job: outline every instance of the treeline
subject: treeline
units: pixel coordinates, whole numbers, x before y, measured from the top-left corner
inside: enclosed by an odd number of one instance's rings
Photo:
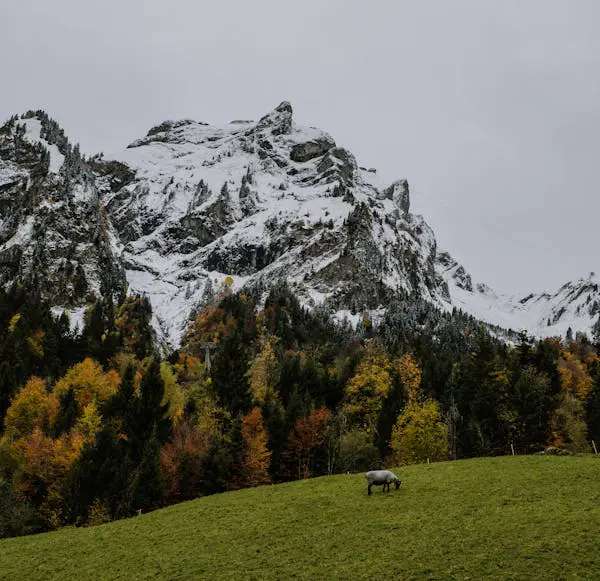
[[[116,306],[107,298],[89,306],[82,333],[72,333],[67,315],[56,316],[38,299],[17,286],[0,296],[0,537],[55,529],[62,526],[97,524],[207,494],[272,482],[414,462],[499,454],[536,452],[551,445],[577,452],[588,452],[590,440],[600,441],[600,370],[597,345],[584,337],[535,341],[522,333],[514,346],[494,338],[482,324],[460,312],[444,313],[416,299],[390,305],[387,315],[374,326],[366,313],[357,328],[333,324],[325,312],[304,310],[285,285],[272,289],[263,303],[253,291],[232,295],[224,285],[218,301],[199,312],[189,327],[180,350],[162,361],[157,352],[148,300],[131,296]]]

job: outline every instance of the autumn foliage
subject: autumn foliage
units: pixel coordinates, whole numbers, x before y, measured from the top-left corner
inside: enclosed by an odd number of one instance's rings
[[[259,407],[255,407],[248,415],[243,418],[242,427],[242,434],[244,445],[244,475],[245,483],[249,486],[255,486],[271,482],[269,472],[270,458],[272,453],[267,447],[267,434],[264,425],[261,411]]]
[[[58,402],[55,396],[47,391],[45,382],[37,377],[32,377],[18,394],[7,411],[5,421],[5,436],[16,439],[27,436],[37,429],[41,430],[53,421],[58,408]]]
[[[99,403],[106,401],[109,397],[115,394],[120,382],[119,374],[115,370],[111,370],[104,372],[101,366],[96,362],[90,358],[86,358],[85,360],[71,368],[64,377],[57,382],[53,391],[57,397],[66,394],[69,389],[73,389],[77,401],[82,410],[92,402]]]
[[[311,411],[308,416],[304,417],[297,421],[290,436],[290,443],[288,449],[288,454],[297,463],[297,472],[298,478],[309,478],[312,474],[314,454],[319,447],[323,445],[327,437],[327,430],[331,417],[331,412],[327,407],[322,407]]]
[[[324,310],[308,312],[284,285],[267,293],[223,293],[219,302],[207,296],[207,308],[196,314],[177,353],[159,358],[147,299],[129,296],[116,306],[108,296],[89,307],[81,337],[71,333],[67,316],[57,318],[15,291],[0,310],[0,470],[0,488],[10,491],[10,514],[35,514],[35,520],[13,530],[46,530],[66,525],[99,523],[195,497],[243,487],[347,471],[361,471],[384,466],[476,456],[532,452],[553,444],[575,451],[589,451],[590,439],[600,443],[600,362],[597,345],[584,338],[534,340],[521,333],[504,344],[463,313],[441,313],[427,305],[400,304],[382,318],[355,306],[363,315],[357,327],[334,325]],[[0,521],[9,512],[0,505]]]

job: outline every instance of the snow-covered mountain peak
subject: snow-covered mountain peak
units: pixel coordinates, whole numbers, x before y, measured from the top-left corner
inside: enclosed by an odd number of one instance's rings
[[[0,130],[0,284],[20,279],[39,289],[59,308],[79,309],[95,295],[123,292],[125,274],[129,291],[146,294],[152,302],[155,327],[167,346],[177,346],[193,312],[211,302],[232,280],[234,289],[250,285],[264,290],[285,278],[306,306],[327,308],[338,320],[357,320],[362,312],[382,313],[393,300],[428,300],[443,309],[460,308],[482,320],[512,330],[526,329],[539,336],[564,334],[568,328],[589,332],[600,311],[600,290],[595,275],[565,284],[558,292],[514,297],[496,293],[483,283],[478,283],[449,253],[438,251],[435,235],[422,216],[410,214],[410,187],[405,179],[383,184],[375,169],[361,167],[353,155],[322,129],[295,124],[291,105],[285,101],[257,121],[240,120],[216,125],[188,119],[161,122],[121,151],[85,161],[54,121],[41,111],[11,118]]]
[[[149,294],[155,308],[156,323],[170,344],[176,344],[191,312],[227,277],[232,277],[235,285],[272,283],[286,277],[309,306],[328,304],[334,311],[382,307],[395,293],[425,292],[428,297],[435,296],[435,236],[421,217],[409,215],[409,189],[405,179],[383,188],[374,172],[360,169],[352,153],[338,146],[330,135],[319,129],[295,124],[291,106],[286,101],[258,121],[211,125],[187,120],[161,123],[126,149],[98,162],[96,169],[104,202],[124,244],[125,263],[130,289]]]
[[[116,239],[99,198],[95,183],[95,177],[80,154],[78,146],[72,146],[59,126],[42,111],[30,111],[20,117],[12,116],[0,129],[0,284],[8,285],[18,281],[49,299],[55,307],[73,309],[84,306],[91,297],[102,293],[122,294],[125,285],[124,274],[115,252]]]

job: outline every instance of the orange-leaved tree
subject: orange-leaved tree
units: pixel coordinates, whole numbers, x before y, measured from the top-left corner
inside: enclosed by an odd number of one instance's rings
[[[49,528],[56,528],[62,524],[62,490],[66,475],[73,464],[79,457],[83,444],[83,439],[77,434],[64,435],[57,439],[53,439],[43,434],[42,430],[36,427],[31,434],[15,443],[15,448],[19,456],[20,478],[16,485],[16,492],[20,498],[33,502],[38,508],[38,513],[45,522],[45,526]]]
[[[210,438],[210,433],[195,426],[184,420],[180,422],[175,426],[171,440],[162,447],[160,458],[161,474],[164,485],[165,498],[170,502],[174,502],[194,498],[200,495],[201,460],[209,446]]]
[[[331,417],[331,413],[329,409],[325,407],[311,410],[309,415],[298,420],[295,425],[290,436],[290,442],[288,448],[288,455],[292,457],[297,464],[298,472],[298,478],[306,478],[310,477],[313,471],[314,455],[318,448],[324,444],[328,435],[327,430]]]

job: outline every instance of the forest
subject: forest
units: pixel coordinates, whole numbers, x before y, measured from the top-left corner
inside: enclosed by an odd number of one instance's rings
[[[506,337],[459,311],[445,313],[414,297],[388,305],[387,314],[375,323],[365,311],[358,326],[333,323],[326,310],[305,310],[286,285],[233,293],[225,283],[217,296],[194,315],[179,350],[165,356],[157,346],[149,300],[139,296],[98,299],[87,308],[82,332],[72,332],[68,314],[57,315],[37,296],[16,284],[0,294],[0,538],[107,522],[201,496],[263,484],[414,463],[484,456],[536,453],[549,447],[574,453],[591,451],[591,441],[600,442],[600,363],[598,338],[582,335],[536,340],[521,332]]]

